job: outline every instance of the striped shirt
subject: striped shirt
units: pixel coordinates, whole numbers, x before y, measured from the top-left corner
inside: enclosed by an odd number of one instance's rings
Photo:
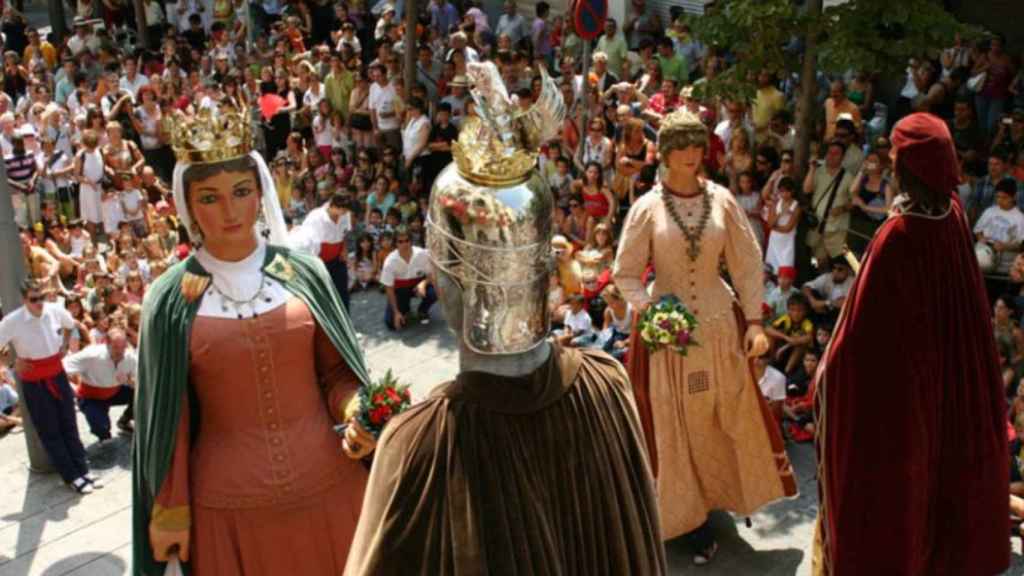
[[[25,154],[21,155],[14,155],[5,157],[4,161],[7,173],[8,180],[14,183],[27,183],[35,173],[37,168],[35,157]]]

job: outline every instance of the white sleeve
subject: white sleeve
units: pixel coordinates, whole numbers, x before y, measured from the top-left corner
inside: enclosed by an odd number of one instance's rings
[[[393,262],[392,255],[397,252],[394,252],[386,258],[382,266],[380,280],[381,284],[387,287],[393,287],[395,278],[392,263]]]
[[[55,311],[61,328],[70,330],[75,328],[76,324],[74,319],[64,306],[53,305]]]
[[[86,372],[88,368],[88,364],[93,352],[91,345],[75,353],[64,356],[62,362],[64,369],[69,375],[82,374]]]

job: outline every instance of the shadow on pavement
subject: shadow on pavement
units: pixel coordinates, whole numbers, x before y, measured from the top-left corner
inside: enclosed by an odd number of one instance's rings
[[[87,574],[91,576],[118,576],[127,573],[127,566],[121,559],[104,551],[94,551],[75,554],[62,559],[49,566],[42,572],[41,576],[63,576],[73,572],[80,574]]]
[[[680,537],[665,543],[670,573],[674,575],[729,576],[749,575],[768,576],[791,576],[796,575],[805,553],[802,549],[791,548],[764,550],[756,550],[741,537],[737,529],[737,520],[727,513],[715,511],[711,515],[711,524],[719,545],[719,550],[711,564],[704,566],[695,566],[692,562],[692,552],[684,538]]]

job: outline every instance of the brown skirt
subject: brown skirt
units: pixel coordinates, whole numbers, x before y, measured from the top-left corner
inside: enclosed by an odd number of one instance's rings
[[[263,575],[301,574],[308,576],[333,576],[343,572],[361,508],[366,475],[360,475],[359,486],[352,482],[340,482],[326,492],[295,505],[252,509],[221,509],[193,506],[192,555],[192,574],[196,576]]]

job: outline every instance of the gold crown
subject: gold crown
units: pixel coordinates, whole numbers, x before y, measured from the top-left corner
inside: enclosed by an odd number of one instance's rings
[[[468,180],[485,185],[499,186],[512,184],[525,180],[536,164],[537,155],[518,148],[510,152],[477,117],[466,118],[458,139],[452,146],[452,151],[459,173]]]
[[[187,163],[209,163],[225,161],[245,156],[252,150],[253,136],[248,113],[245,109],[222,108],[218,112],[204,107],[196,114],[190,117],[180,112],[176,113],[170,129],[172,146],[178,162]]]

